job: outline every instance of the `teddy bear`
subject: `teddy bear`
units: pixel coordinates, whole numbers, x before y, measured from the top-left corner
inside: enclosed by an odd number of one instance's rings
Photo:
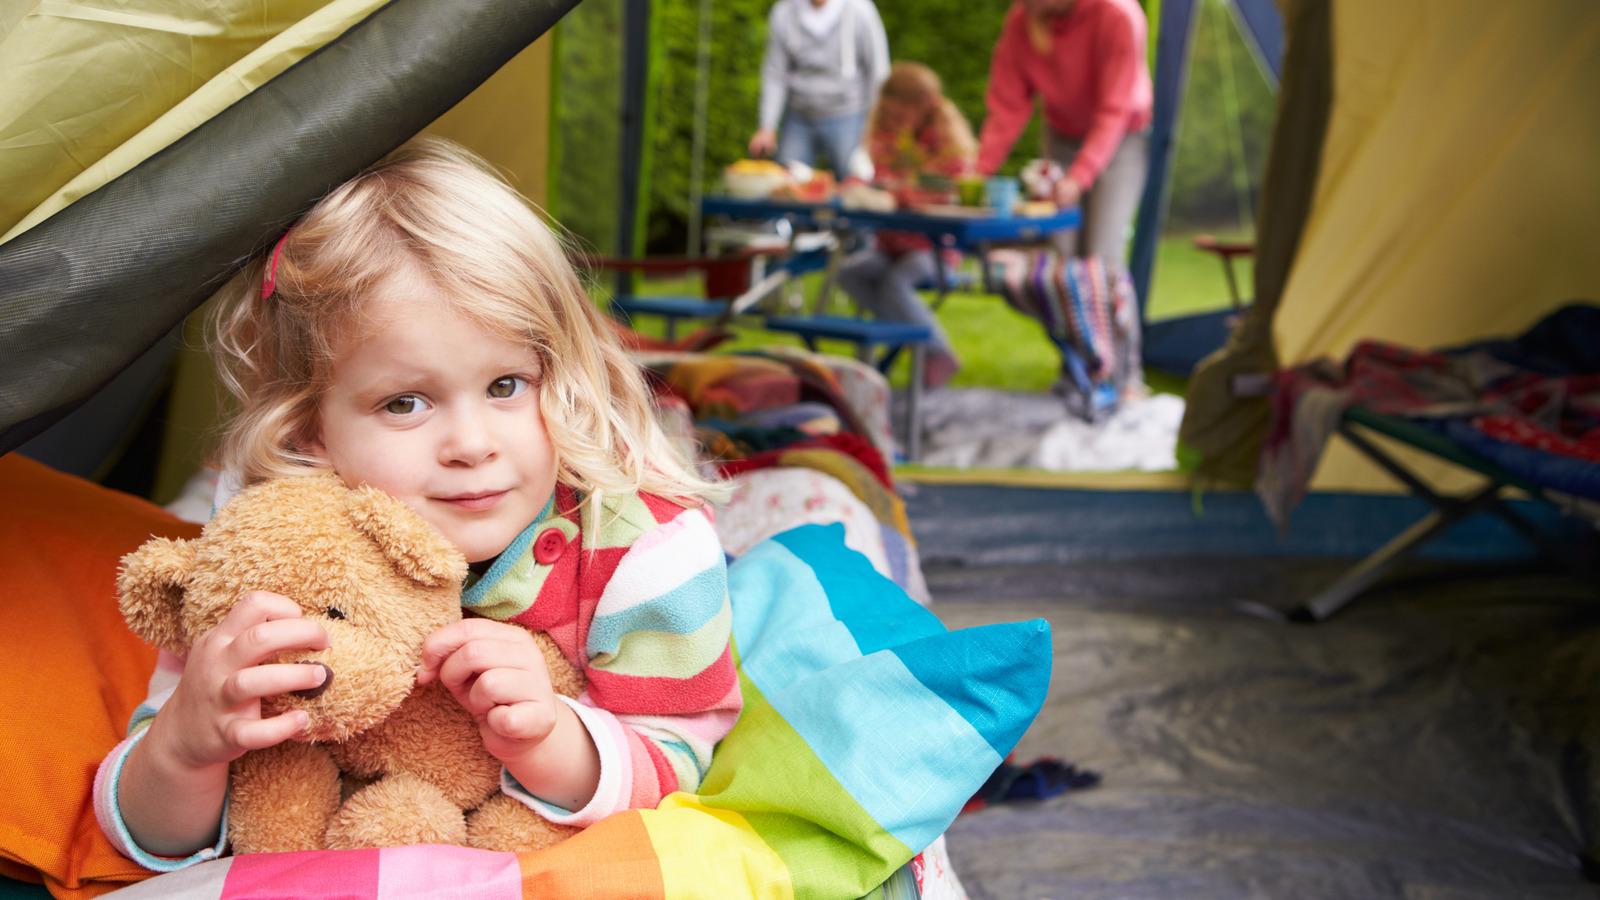
[[[501,764],[484,749],[474,719],[438,681],[414,688],[424,637],[461,617],[460,596],[468,565],[458,550],[402,503],[373,487],[349,488],[334,474],[325,473],[272,479],[246,488],[220,509],[195,540],[152,539],[124,558],[118,581],[121,609],[135,634],[181,657],[250,590],[273,591],[300,602],[303,615],[324,625],[332,641],[328,650],[281,653],[275,661],[323,665],[328,676],[317,689],[263,698],[263,717],[302,708],[311,724],[292,740],[241,755],[230,767],[227,829],[233,852],[244,853],[442,843],[505,851],[540,850],[577,830],[549,822],[500,789]],[[536,634],[556,692],[576,698],[585,681],[545,633]]]

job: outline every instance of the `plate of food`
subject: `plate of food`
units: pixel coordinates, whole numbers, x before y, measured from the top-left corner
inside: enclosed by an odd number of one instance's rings
[[[914,211],[924,215],[940,217],[961,218],[981,218],[995,215],[995,211],[992,207],[984,206],[965,206],[937,203],[918,205],[913,207]]]
[[[833,174],[827,170],[811,170],[808,178],[792,177],[790,181],[773,189],[769,196],[777,200],[787,200],[802,203],[823,203],[832,199],[836,192],[837,188]],[[791,169],[791,176],[795,175]]]
[[[773,160],[740,159],[725,168],[723,173],[725,189],[730,196],[743,199],[766,199],[776,190],[791,183],[793,178],[788,169]]]

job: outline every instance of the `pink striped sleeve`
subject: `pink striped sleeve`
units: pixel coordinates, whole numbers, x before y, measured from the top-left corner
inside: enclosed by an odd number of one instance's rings
[[[577,702],[565,701],[577,713],[597,747],[601,764],[600,784],[590,802],[578,811],[561,809],[532,797],[506,774],[503,787],[552,822],[584,826],[618,810],[655,807],[667,793],[697,790],[716,743],[732,729],[742,703],[729,643],[731,624],[724,553],[704,510],[679,508],[632,544],[613,569],[598,598],[583,641],[587,690]]]

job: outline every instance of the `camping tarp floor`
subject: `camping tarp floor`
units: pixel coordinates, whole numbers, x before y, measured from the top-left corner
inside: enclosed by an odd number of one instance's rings
[[[1527,561],[1490,567],[1422,562],[1325,624],[1293,627],[1243,615],[1230,606],[1240,597],[1291,606],[1296,592],[1334,575],[1349,560],[1209,559],[928,566],[934,610],[951,629],[1041,616],[1051,622],[1055,656],[1050,695],[1013,759],[1053,756],[1102,775],[1099,785],[1042,800],[1007,801],[961,815],[947,833],[952,864],[973,900],[1189,898],[1593,898],[1600,889],[1585,879],[1581,854],[1594,846],[1600,719],[1592,688],[1600,666],[1600,603],[1580,586]]]
[[[1170,471],[1177,468],[1175,451],[1178,428],[1184,412],[1183,398],[1163,392],[1122,406],[1095,426],[1069,415],[1064,399],[1051,393],[1030,393],[980,388],[926,390],[920,402],[923,433],[921,464],[962,469],[1022,467],[1054,471]],[[897,391],[894,398],[896,422],[905,414],[905,391]]]

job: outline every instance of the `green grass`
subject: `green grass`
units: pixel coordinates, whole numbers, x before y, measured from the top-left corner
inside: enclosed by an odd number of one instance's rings
[[[1038,323],[1012,309],[999,296],[970,292],[951,293],[937,313],[964,365],[951,382],[954,387],[986,387],[1012,391],[1041,392],[1049,389],[1059,373],[1059,355]],[[1222,265],[1212,256],[1195,249],[1188,235],[1166,237],[1160,245],[1148,317],[1154,320],[1222,308],[1230,302]],[[749,317],[735,324],[736,338],[720,346],[719,351],[754,349],[774,344],[803,346],[794,335],[764,331],[758,317]],[[640,287],[641,294],[700,293],[697,278],[652,280]],[[1186,380],[1151,372],[1146,377],[1154,390],[1182,393]],[[813,272],[799,281],[807,310],[823,276]],[[892,385],[904,385],[909,379],[909,361],[903,353],[890,374]],[[645,319],[634,324],[640,332],[659,337],[664,331],[661,321]],[[819,350],[850,356],[855,351],[849,343],[823,341]],[[849,303],[842,291],[836,291],[830,313],[850,315]],[[1234,263],[1243,290],[1248,293],[1250,267],[1248,259]]]
[[[1223,266],[1214,255],[1195,249],[1190,235],[1170,235],[1163,238],[1159,246],[1147,317],[1153,321],[1224,308],[1231,303]],[[1241,293],[1247,297],[1251,294],[1252,262],[1249,256],[1234,260],[1234,269]],[[1235,238],[1240,236],[1217,231],[1217,237]]]

